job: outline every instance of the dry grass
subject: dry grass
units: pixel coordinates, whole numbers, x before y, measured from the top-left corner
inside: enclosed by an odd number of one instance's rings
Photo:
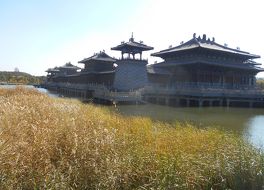
[[[0,89],[0,189],[130,189],[262,189],[264,184],[264,154],[250,146],[234,135],[215,130],[201,130],[185,124],[179,124],[173,127],[167,124],[154,122],[146,118],[126,118],[110,113],[105,109],[91,105],[85,105],[73,100],[50,98],[33,90],[19,88],[12,90]]]

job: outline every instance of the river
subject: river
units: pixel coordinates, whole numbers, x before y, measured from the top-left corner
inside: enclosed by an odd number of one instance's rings
[[[241,136],[257,147],[264,149],[264,109],[248,108],[226,108],[222,107],[186,108],[179,108],[163,106],[159,105],[148,104],[146,105],[118,105],[117,107],[111,106],[106,107],[112,111],[117,112],[123,115],[130,116],[140,116],[149,117],[154,120],[173,123],[180,121],[181,122],[190,122],[201,128],[217,128],[223,130],[227,132],[232,132],[237,134]],[[38,88],[39,91],[46,93],[53,97],[58,97],[58,94],[45,90],[47,89]]]

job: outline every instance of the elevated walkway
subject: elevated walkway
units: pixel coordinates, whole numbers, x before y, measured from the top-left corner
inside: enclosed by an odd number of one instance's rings
[[[45,83],[45,88],[56,91],[60,94],[71,97],[76,97],[84,101],[87,101],[92,99],[97,102],[102,103],[111,103],[109,104],[116,103],[128,103],[126,104],[142,103],[142,89],[134,91],[130,91],[126,92],[120,91],[122,92],[111,90],[104,85],[90,83],[86,84],[82,84],[62,83]]]
[[[199,107],[208,106],[223,106],[230,107],[228,106],[241,107],[264,107],[264,91],[256,88],[253,86],[223,86],[200,84],[202,85],[192,85],[184,83],[179,83],[178,85],[170,86],[151,85],[146,87],[144,92],[143,99],[149,102],[156,104],[168,105],[177,106],[195,106]]]

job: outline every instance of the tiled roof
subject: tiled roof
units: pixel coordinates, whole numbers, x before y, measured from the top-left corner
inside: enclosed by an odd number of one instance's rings
[[[79,63],[85,63],[83,64],[90,62],[88,61],[94,60],[101,61],[110,62],[112,63],[116,61],[117,60],[113,58],[108,55],[103,51],[98,53],[97,53],[92,56],[88,58],[86,58],[78,62]]]
[[[119,45],[115,47],[111,48],[111,50],[118,50],[120,51],[128,49],[138,49],[140,51],[144,51],[153,50],[154,48],[150,46],[148,46],[142,43],[144,42],[140,41],[142,42],[135,42],[133,36],[129,39],[129,42],[123,42]]]
[[[44,72],[53,73],[59,72],[61,71],[57,68],[59,67],[53,67],[55,68],[50,68]]]
[[[69,62],[70,63],[67,63],[64,65],[58,68],[59,69],[72,69],[77,70],[81,68],[78,67],[73,65]]]
[[[194,34],[192,39],[178,46],[163,50],[162,51],[151,54],[152,56],[156,56],[158,57],[162,56],[166,54],[182,51],[198,48],[208,49],[213,50],[234,54],[245,56],[249,58],[260,58],[260,56],[258,55],[251,54],[248,52],[242,51],[239,49],[235,49],[227,47],[227,45],[225,46],[219,44],[215,42],[214,38],[211,40],[206,38],[206,34],[205,36],[204,34],[202,39],[199,35],[198,39]]]

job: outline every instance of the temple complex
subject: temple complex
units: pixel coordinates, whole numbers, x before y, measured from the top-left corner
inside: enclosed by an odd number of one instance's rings
[[[147,60],[142,58],[142,52],[152,50],[154,48],[146,45],[141,41],[137,43],[132,35],[128,42],[124,42],[110,49],[121,52],[121,59],[116,59],[111,57],[102,51],[78,62],[84,65],[83,70],[69,63],[61,67],[57,67],[47,70],[48,74],[45,86],[50,89],[54,89],[61,93],[71,96],[76,96],[85,99],[103,100],[109,102],[136,102],[141,101],[172,106],[217,106],[260,107],[264,107],[264,93],[256,87],[256,74],[264,70],[255,60],[260,56],[243,51],[238,48],[231,48],[226,45],[222,45],[217,43],[214,38],[207,38],[205,34],[201,37],[194,34],[190,40],[175,47],[171,47],[167,49],[151,54],[153,56],[163,58],[162,62],[149,65]]]

